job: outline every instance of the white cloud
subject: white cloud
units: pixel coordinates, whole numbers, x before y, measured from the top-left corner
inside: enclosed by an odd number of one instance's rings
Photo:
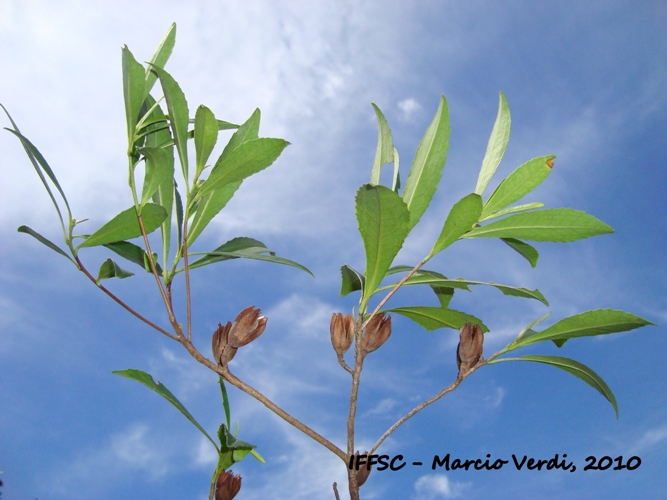
[[[415,98],[411,97],[404,100],[400,101],[397,105],[402,113],[401,118],[408,121],[412,118],[414,114],[421,110],[421,106]]]
[[[641,453],[645,453],[653,448],[662,444],[664,445],[667,441],[667,425],[663,425],[663,426],[647,430],[636,442],[631,448],[631,453],[637,454]]]
[[[471,483],[456,482],[452,481],[444,474],[433,474],[420,477],[415,483],[414,487],[416,494],[413,498],[416,500],[435,500],[441,498],[445,499],[460,498],[465,490],[471,486]]]

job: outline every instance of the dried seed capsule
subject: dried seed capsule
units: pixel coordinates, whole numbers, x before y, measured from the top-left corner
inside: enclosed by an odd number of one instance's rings
[[[235,475],[230,471],[222,471],[218,476],[216,480],[215,491],[215,500],[232,500],[238,493],[240,491],[242,479],[240,475]]]
[[[366,456],[366,461],[360,466],[356,472],[356,478],[358,487],[360,487],[365,483],[369,476],[372,470],[372,466],[368,465],[368,453],[367,451],[362,454],[362,456]],[[357,451],[354,456],[354,462],[359,463],[359,452]]]
[[[480,325],[474,325],[467,323],[460,329],[460,340],[457,351],[457,364],[459,368],[459,376],[463,375],[476,365],[482,358],[484,334]]]
[[[350,348],[354,335],[354,321],[351,315],[347,314],[344,317],[342,313],[333,313],[330,325],[331,341],[334,349],[338,355],[342,355]]]
[[[253,341],[262,334],[266,326],[267,318],[260,316],[261,310],[253,308],[255,306],[249,306],[239,313],[232,325],[228,335],[228,344],[236,348],[242,347]]]
[[[364,355],[376,350],[388,339],[391,333],[391,317],[389,316],[385,317],[384,312],[373,316],[368,322],[364,330],[361,341],[361,347]]]
[[[232,325],[229,321],[224,327],[220,323],[213,335],[212,342],[212,350],[215,361],[219,364],[224,365],[231,361],[236,354],[237,348],[233,347],[228,344],[228,338]]]

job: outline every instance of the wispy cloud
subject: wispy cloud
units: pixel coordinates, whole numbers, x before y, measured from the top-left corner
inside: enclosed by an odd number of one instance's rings
[[[414,484],[414,488],[416,495],[412,497],[416,500],[429,500],[446,499],[461,498],[466,489],[470,488],[473,483],[468,483],[451,481],[445,474],[432,474],[420,477]]]

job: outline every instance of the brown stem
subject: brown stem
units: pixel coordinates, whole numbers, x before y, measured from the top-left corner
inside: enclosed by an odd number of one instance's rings
[[[137,318],[161,333],[174,340],[178,340],[178,337],[157,325],[139,313],[124,302],[103,285],[95,280],[95,279],[85,267],[80,260],[78,256],[74,256],[75,260],[83,273],[97,286],[112,299]]]
[[[337,356],[339,364],[340,364],[342,368],[346,370],[348,373],[353,374],[353,370],[348,366],[344,359],[342,354],[338,354]]]
[[[355,336],[355,360],[354,369],[352,373],[352,383],[351,387],[349,411],[347,425],[347,447],[348,457],[354,455],[355,421],[361,373],[363,366],[364,355],[363,354],[360,341],[363,330],[361,323],[362,317],[360,314],[357,321]],[[359,500],[359,487],[357,483],[356,470],[348,468],[348,481],[350,496],[351,500]]]
[[[156,267],[156,265],[145,228],[142,217],[139,213],[137,217],[143,238],[152,272],[163,299],[168,315],[170,323],[179,336],[183,335],[174,314],[173,308],[164,288]]]
[[[343,462],[347,462],[347,456],[343,451],[321,435],[292,416],[274,403],[268,398],[261,393],[232,374],[227,367],[216,365],[200,353],[190,341],[184,337],[180,337],[179,341],[197,361],[223,377],[227,381],[239,389],[256,399],[280,417],[338,456]]]
[[[340,500],[340,497],[337,488],[337,484],[335,481],[333,484],[333,488],[336,500]]]
[[[362,324],[361,329],[362,330],[374,315],[378,313],[379,311],[385,304],[407,280],[423,266],[427,262],[426,258],[419,263],[405,276],[398,282],[380,302],[369,316],[367,320]]]
[[[461,382],[475,371],[486,364],[486,362],[481,362],[463,375],[459,374],[453,383],[439,392],[439,393],[425,401],[413,409],[400,419],[383,434],[373,446],[369,452],[369,455],[374,453],[386,438],[390,435],[401,425],[417,413],[426,407],[440,399],[450,392],[454,391],[459,386]]]

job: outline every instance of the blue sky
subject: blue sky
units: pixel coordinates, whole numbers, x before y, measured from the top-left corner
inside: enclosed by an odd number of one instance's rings
[[[339,297],[341,264],[363,269],[364,257],[354,214],[354,193],[369,177],[378,129],[370,101],[382,107],[392,129],[404,176],[442,93],[449,103],[452,131],[448,161],[437,195],[395,262],[416,264],[430,249],[450,206],[474,188],[502,89],[509,101],[513,121],[510,145],[490,189],[518,165],[535,156],[556,154],[554,172],[528,200],[584,210],[614,227],[616,233],[569,244],[536,244],[541,256],[536,270],[499,241],[462,241],[433,260],[429,267],[448,275],[540,289],[552,306],[480,289],[456,295],[451,307],[481,316],[491,331],[485,339],[485,355],[497,351],[533,320],[552,310],[551,321],[594,308],[622,308],[660,325],[622,334],[534,348],[534,353],[570,356],[594,368],[613,389],[620,407],[620,420],[602,397],[576,378],[542,365],[506,363],[483,368],[452,393],[402,426],[379,450],[430,463],[434,454],[467,458],[569,455],[578,471],[433,471],[427,466],[371,474],[362,498],[438,499],[461,498],[658,498],[667,487],[667,379],[664,365],[667,294],[666,246],[667,10],[663,2],[351,2],[173,2],[0,2],[0,100],[56,171],[78,219],[88,217],[90,229],[132,204],[126,180],[120,49],[126,43],[140,61],[146,61],[172,21],[178,24],[176,48],[167,68],[180,83],[192,108],[203,102],[221,119],[242,123],[257,106],[262,110],[261,134],[292,142],[272,168],[248,180],[194,250],[208,250],[236,236],[250,236],[313,270],[316,280],[296,269],[256,262],[230,262],[193,273],[195,343],[208,355],[211,332],[252,303],[270,319],[264,335],[234,358],[234,372],[342,447],[350,377],[337,365],[327,332],[332,312],[349,311],[357,299]],[[0,346],[0,467],[5,497],[15,499],[204,499],[215,458],[197,431],[159,396],[110,372],[131,367],[146,370],[168,386],[211,433],[224,418],[215,377],[175,344],[144,326],[109,300],[62,258],[15,229],[23,223],[57,240],[57,219],[18,142],[6,132],[0,138]],[[406,320],[394,317],[393,334],[383,349],[370,355],[364,367],[358,425],[359,448],[369,447],[399,416],[455,379],[457,331],[427,332]],[[233,468],[245,477],[240,498],[332,498],[331,483],[346,481],[342,463],[244,394],[231,389],[232,417],[241,421],[240,438],[256,444],[267,465],[248,459]],[[109,285],[145,314],[166,326],[165,314],[148,274]],[[639,456],[643,464],[634,471],[582,471],[587,456]],[[396,294],[396,305],[433,301],[424,290]],[[93,270],[107,255],[93,250],[83,259]]]

